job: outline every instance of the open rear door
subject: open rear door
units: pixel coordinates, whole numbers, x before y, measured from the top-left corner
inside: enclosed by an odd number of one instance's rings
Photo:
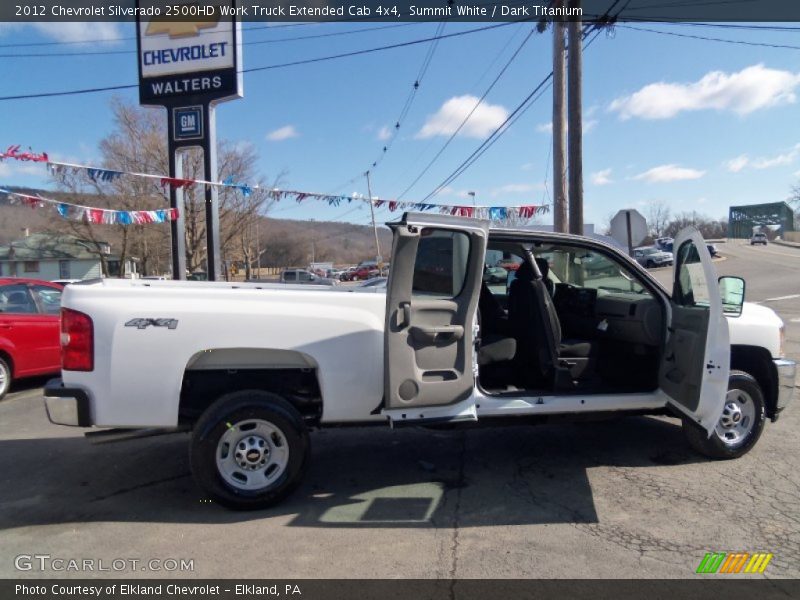
[[[427,214],[407,213],[399,223],[390,224],[395,234],[387,292],[384,356],[384,413],[396,424],[425,421],[477,420],[473,396],[475,381],[475,321],[488,233],[488,221]]]
[[[691,227],[680,231],[674,242],[674,266],[671,314],[667,340],[660,371],[660,387],[668,395],[670,404],[705,428],[711,435],[723,411],[726,396],[730,366],[730,353],[728,324],[723,312],[715,270],[704,240],[697,230]]]

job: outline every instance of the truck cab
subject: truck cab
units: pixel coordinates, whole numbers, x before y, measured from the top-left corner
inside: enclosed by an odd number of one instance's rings
[[[394,424],[473,421],[495,417],[619,411],[667,411],[682,418],[709,453],[733,455],[747,449],[760,432],[764,403],[752,400],[752,394],[729,393],[731,352],[727,317],[740,314],[744,296],[744,281],[735,277],[718,278],[704,241],[698,232],[690,228],[677,235],[673,287],[670,293],[625,255],[601,242],[564,234],[499,230],[489,232],[488,222],[431,215],[408,215],[394,226],[393,271],[388,283],[384,362],[384,413]],[[520,264],[510,285],[490,286],[481,277],[489,253]]]

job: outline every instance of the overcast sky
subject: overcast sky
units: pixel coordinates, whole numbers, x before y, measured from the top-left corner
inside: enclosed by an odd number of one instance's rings
[[[584,58],[584,160],[586,221],[601,223],[620,208],[635,207],[646,213],[649,202],[665,201],[674,212],[695,210],[716,217],[726,216],[729,205],[785,200],[800,177],[800,109],[796,96],[800,80],[798,32],[642,24],[635,27],[689,35],[798,47],[778,48],[700,40],[619,27],[611,35],[601,34],[587,49]],[[363,174],[387,143],[431,46],[427,43],[348,58],[245,75],[245,97],[218,109],[218,136],[232,141],[252,144],[259,152],[265,179],[285,171],[284,188],[323,193],[367,193]],[[440,41],[394,142],[372,177],[373,194],[388,199],[398,197],[434,158],[530,31],[531,25],[518,24]],[[2,96],[136,83],[134,24],[0,25]],[[473,166],[430,201],[468,205],[471,190],[480,205],[549,204],[551,195],[551,96],[548,90]],[[19,144],[63,161],[98,164],[97,142],[111,130],[110,93],[1,102],[0,146]],[[247,22],[245,36],[244,67],[256,67],[380,46],[433,36],[438,24],[319,24],[270,28]],[[551,34],[534,34],[501,79],[442,154],[402,199],[418,200],[430,193],[500,124],[551,70]],[[369,210],[283,202],[273,213],[275,217],[333,219],[367,223]],[[43,165],[0,162],[0,185],[50,186]],[[475,28],[482,24],[447,24],[444,34]],[[83,44],[20,46],[40,42],[72,42],[86,40],[106,40]],[[32,58],[7,56],[24,53],[56,53],[60,56]],[[64,56],[63,53],[114,52],[107,55]],[[138,97],[134,89],[118,94],[134,102]],[[386,221],[392,216],[384,209],[378,217]],[[315,34],[346,34],[307,39]]]

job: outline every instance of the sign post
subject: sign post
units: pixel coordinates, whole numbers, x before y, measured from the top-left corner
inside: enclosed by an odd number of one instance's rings
[[[634,209],[624,209],[619,211],[611,220],[610,225],[610,235],[613,239],[627,247],[629,255],[633,255],[633,248],[639,244],[644,240],[648,233],[646,220],[639,212]]]
[[[157,18],[137,17],[137,56],[139,75],[140,104],[147,106],[162,106],[167,109],[168,131],[169,177],[175,181],[183,178],[183,149],[195,147],[203,150],[203,181],[218,182],[215,113],[216,104],[242,97],[241,48],[241,27],[235,16],[237,0],[220,0],[216,3],[192,12],[196,21],[179,21],[175,18]],[[221,275],[219,217],[217,186],[205,185],[205,212],[207,247],[207,271],[209,280],[215,280]],[[170,185],[170,207],[178,209],[178,219],[171,223],[172,279],[186,279],[184,196],[182,185]],[[165,7],[172,0],[136,0],[136,8],[160,7],[162,15],[167,13]]]

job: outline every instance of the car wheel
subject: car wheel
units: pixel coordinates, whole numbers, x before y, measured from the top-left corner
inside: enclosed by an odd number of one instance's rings
[[[648,268],[652,268],[656,265],[653,262],[653,261],[648,260],[646,263],[646,267]]]
[[[0,357],[0,401],[6,395],[10,387],[12,378],[10,365],[4,358]]]
[[[197,484],[213,500],[226,507],[237,510],[253,510],[266,508],[280,502],[299,484],[306,470],[310,448],[308,432],[302,417],[292,405],[276,394],[257,390],[245,390],[224,395],[207,409],[195,425],[190,446],[190,466]]]
[[[732,459],[742,456],[755,446],[763,430],[766,419],[763,393],[757,381],[750,375],[741,371],[731,371],[723,414],[710,438],[704,429],[688,419],[683,419],[683,428],[689,444],[699,453],[713,459]]]

